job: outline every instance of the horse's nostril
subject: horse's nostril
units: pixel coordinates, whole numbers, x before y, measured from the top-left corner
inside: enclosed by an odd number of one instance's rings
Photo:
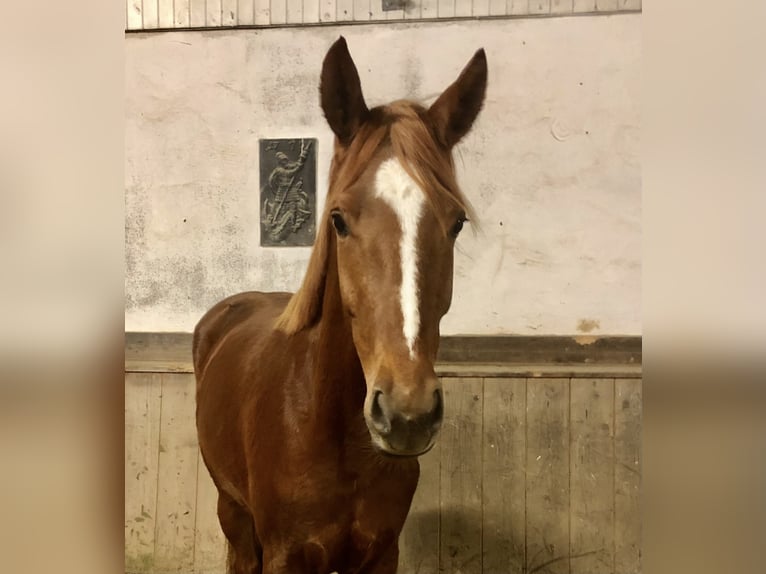
[[[437,388],[434,392],[434,407],[432,413],[432,422],[434,426],[438,426],[441,422],[443,417],[443,398],[441,389]]]
[[[391,429],[391,424],[380,403],[380,399],[382,395],[382,391],[378,390],[374,390],[372,399],[370,416],[371,414],[372,423],[379,432],[384,435],[390,433]]]

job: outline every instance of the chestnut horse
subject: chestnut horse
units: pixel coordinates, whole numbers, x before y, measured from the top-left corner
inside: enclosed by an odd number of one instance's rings
[[[428,109],[408,100],[368,109],[364,100],[357,71],[342,37],[330,49],[323,62],[320,89],[322,110],[336,137],[326,205],[303,284],[297,294],[246,292],[223,300],[206,313],[195,329],[193,354],[197,385],[197,424],[201,454],[219,492],[218,516],[229,545],[229,569],[235,574],[396,573],[399,539],[418,480],[418,457],[433,447],[444,409],[441,387],[434,370],[439,340],[439,323],[451,303],[454,242],[470,210],[456,183],[451,149],[470,129],[483,104],[487,79],[486,55],[480,49],[459,76]]]

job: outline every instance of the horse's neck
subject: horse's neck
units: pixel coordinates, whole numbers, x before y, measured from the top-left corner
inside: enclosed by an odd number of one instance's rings
[[[335,249],[331,246],[322,305],[322,316],[316,328],[313,404],[316,408],[313,418],[320,430],[347,434],[350,427],[355,428],[361,419],[366,389],[363,373],[352,337],[350,321],[343,309],[340,294]]]

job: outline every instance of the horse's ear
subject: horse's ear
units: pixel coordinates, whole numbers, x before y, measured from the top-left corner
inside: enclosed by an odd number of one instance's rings
[[[320,84],[320,92],[321,104],[324,114],[331,128],[342,145],[347,146],[366,119],[369,111],[363,97],[359,76],[355,65],[348,50],[346,40],[341,36],[331,47],[325,57],[322,68]]]
[[[484,49],[479,49],[463,70],[457,80],[447,88],[430,108],[428,113],[434,125],[437,136],[446,147],[451,148],[469,131],[484,103],[487,81],[487,63]]]

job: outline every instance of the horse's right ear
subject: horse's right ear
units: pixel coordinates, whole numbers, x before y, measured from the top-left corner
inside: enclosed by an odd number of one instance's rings
[[[487,61],[484,49],[479,49],[463,70],[457,80],[447,88],[430,108],[428,113],[433,122],[437,137],[447,148],[451,148],[462,139],[471,128],[483,105],[486,93],[487,81]]]
[[[345,39],[341,36],[332,46],[324,58],[321,75],[320,86],[321,105],[325,116],[331,128],[342,145],[347,146],[366,119],[369,111],[364,101],[358,72],[349,52]]]

